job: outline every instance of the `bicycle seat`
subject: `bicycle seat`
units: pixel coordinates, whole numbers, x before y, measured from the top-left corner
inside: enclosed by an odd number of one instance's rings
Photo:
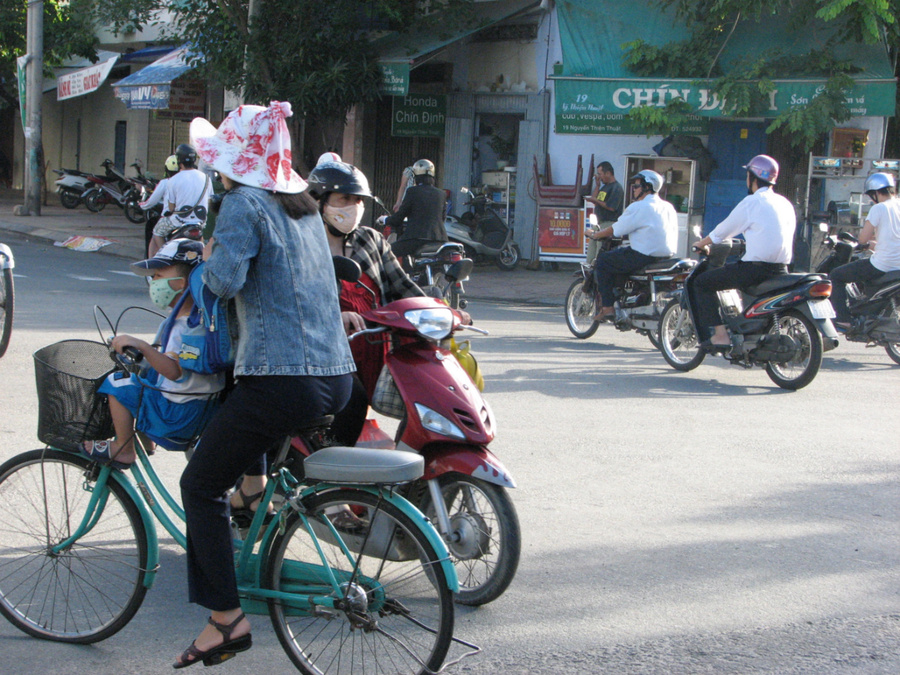
[[[408,482],[421,477],[424,472],[424,459],[421,455],[407,451],[335,446],[324,448],[305,458],[303,464],[307,481],[316,481],[357,484],[376,484],[387,485]]]

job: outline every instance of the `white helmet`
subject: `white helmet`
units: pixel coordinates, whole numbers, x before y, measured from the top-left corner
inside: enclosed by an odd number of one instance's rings
[[[316,166],[322,165],[327,162],[342,162],[340,155],[334,152],[329,151],[320,155],[317,161]]]
[[[641,180],[642,184],[646,184],[651,188],[654,193],[658,193],[662,187],[664,182],[663,177],[658,173],[652,170],[642,170],[630,178],[629,181]]]
[[[435,168],[433,163],[426,159],[422,159],[415,162],[412,167],[413,174],[417,176],[426,175],[434,177],[435,175]]]
[[[892,174],[883,172],[880,172],[869,175],[865,181],[864,192],[875,191],[886,188],[895,188],[895,180]]]

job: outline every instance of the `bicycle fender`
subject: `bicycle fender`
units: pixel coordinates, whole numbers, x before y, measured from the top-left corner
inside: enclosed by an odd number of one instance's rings
[[[13,269],[15,266],[13,255],[11,249],[5,244],[0,243],[0,269]]]
[[[425,535],[427,539],[434,549],[446,576],[448,587],[453,593],[459,592],[459,582],[457,572],[450,558],[450,554],[443,540],[429,519],[417,508],[410,502],[389,488],[382,488],[372,485],[354,485],[353,487],[383,498],[394,505],[414,522]],[[343,488],[347,486],[339,484],[329,484],[321,483],[304,490],[301,494],[301,498],[309,494],[326,490]]]
[[[447,445],[425,447],[421,452],[425,459],[425,467],[424,480],[430,480],[449,472],[461,473],[507,488],[515,488],[516,484],[511,474],[497,457],[483,446],[445,444]],[[410,450],[402,445],[397,448]]]

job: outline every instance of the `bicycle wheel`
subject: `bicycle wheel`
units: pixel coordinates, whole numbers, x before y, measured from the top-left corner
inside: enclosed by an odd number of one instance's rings
[[[452,594],[435,551],[420,528],[392,504],[360,489],[339,489],[305,498],[302,507],[330,569],[326,568],[300,515],[293,511],[269,551],[265,580],[271,590],[297,591],[297,603],[269,601],[269,611],[277,636],[294,665],[304,673],[318,675],[395,673],[414,674],[438,671],[446,655],[452,638],[454,614]],[[334,597],[335,607],[309,606],[308,599],[314,596]],[[331,522],[351,554],[343,554],[331,529]],[[332,591],[331,573],[343,589],[339,597]]]
[[[12,269],[7,268],[0,270],[0,280],[0,358],[4,355],[7,350],[9,343],[12,329],[14,308],[14,290]]]
[[[459,604],[477,606],[490,602],[505,592],[515,575],[520,557],[521,537],[517,514],[508,493],[499,486],[463,474],[444,474],[439,480],[450,519],[453,540],[448,546],[459,579],[460,589],[456,599]],[[426,490],[421,509],[435,523],[435,513],[430,494]]]
[[[110,480],[106,505],[96,525],[68,549],[55,554],[49,549],[73,533],[80,523],[91,495],[92,484],[85,475],[92,463],[75,455],[55,450],[34,450],[14,457],[0,467],[0,502],[8,507],[7,515],[0,521],[0,612],[17,628],[34,637],[62,642],[88,644],[102,640],[114,634],[127,624],[139,607],[146,592],[143,583],[147,560],[147,543],[145,529],[136,505],[120,485]]]
[[[586,339],[591,337],[598,329],[600,322],[593,319],[597,310],[593,293],[583,293],[583,280],[576,280],[571,285],[566,295],[565,316],[567,325],[571,333],[579,339]]]

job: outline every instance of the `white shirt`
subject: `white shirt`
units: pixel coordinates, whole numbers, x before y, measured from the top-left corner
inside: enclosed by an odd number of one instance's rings
[[[873,205],[870,210],[866,219],[875,229],[875,250],[870,258],[870,263],[879,270],[885,272],[900,270],[900,199],[892,198],[892,199]]]
[[[616,222],[612,224],[614,235],[618,237],[628,235],[631,248],[646,255],[658,257],[670,257],[676,254],[678,230],[677,213],[673,205],[653,193],[629,205]]]
[[[207,175],[196,169],[183,169],[168,179],[167,190],[165,200],[167,209],[169,203],[174,203],[176,212],[181,209],[193,207],[203,192],[203,196],[198,204],[208,210],[209,206],[209,198],[212,192],[211,181],[207,188]],[[178,218],[182,224],[197,223],[203,222],[193,214],[188,218]]]
[[[796,226],[796,216],[793,206],[787,199],[773,191],[768,187],[763,187],[743,199],[722,222],[718,224],[708,236],[712,242],[716,244],[743,233],[746,241],[746,251],[741,260],[748,262],[762,262],[787,264],[791,262],[794,231]]]
[[[150,197],[145,201],[140,203],[141,210],[148,210],[163,200],[167,193],[169,178],[165,178],[160,180]],[[166,204],[164,204],[165,209]]]
[[[179,393],[202,394],[211,394],[221,391],[224,387],[224,373],[206,374],[200,374],[183,368],[181,379],[174,381],[160,376],[157,384],[163,396],[173,402],[178,403],[194,400],[199,400],[197,396],[182,395]],[[186,316],[175,318],[163,352],[177,361],[182,345],[182,335],[188,327]]]

